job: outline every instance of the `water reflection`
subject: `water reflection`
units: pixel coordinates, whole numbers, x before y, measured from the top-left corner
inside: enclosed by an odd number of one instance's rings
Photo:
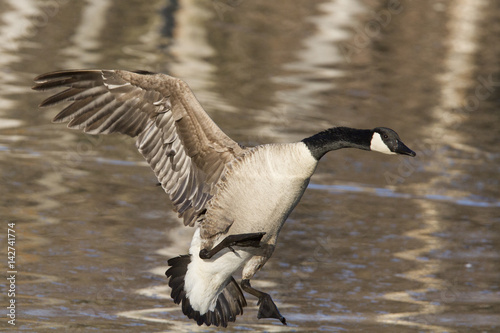
[[[463,198],[444,195],[438,195],[430,194],[422,195],[407,193],[399,193],[389,188],[375,188],[359,184],[326,185],[311,183],[308,188],[319,190],[324,190],[329,192],[338,194],[357,193],[363,193],[375,195],[380,197],[384,197],[406,199],[428,199],[424,202],[447,202],[459,205],[481,207],[500,207],[500,201],[496,201],[496,198],[481,198],[485,200],[481,200],[472,197],[468,198],[467,197]]]
[[[170,299],[164,275],[167,259],[187,252],[192,230],[180,224],[153,176],[129,138],[87,136],[49,123],[54,112],[37,112],[35,107],[42,96],[26,93],[35,74],[61,68],[111,68],[142,69],[172,73],[186,80],[215,121],[231,136],[245,144],[298,140],[330,125],[366,127],[383,125],[396,128],[410,146],[420,149],[417,159],[410,161],[347,151],[325,156],[298,209],[285,226],[275,256],[259,274],[255,284],[273,294],[291,325],[285,328],[271,321],[256,321],[256,300],[248,297],[249,306],[232,330],[298,331],[380,331],[416,332],[491,331],[500,327],[500,318],[495,311],[499,294],[498,209],[500,205],[497,138],[492,138],[498,119],[497,84],[499,46],[491,40],[490,23],[500,11],[499,5],[486,1],[403,2],[392,13],[388,3],[339,0],[277,3],[266,1],[122,1],[49,2],[8,0],[0,3],[0,50],[0,155],[2,204],[0,212],[6,221],[15,221],[22,238],[18,245],[21,273],[19,301],[24,304],[19,320],[24,329],[79,331],[90,329],[138,331],[212,331],[217,329],[193,326]],[[355,48],[346,59],[344,44]]]
[[[103,54],[95,51],[103,47],[100,37],[106,28],[106,15],[108,14],[112,4],[111,0],[89,0],[81,11],[81,17],[78,21],[76,28],[71,37],[71,45],[62,50],[62,55],[64,55],[66,60],[61,65],[62,68],[77,68],[83,64],[93,66],[101,61]]]
[[[426,214],[423,218],[424,223],[417,228],[406,232],[406,236],[419,240],[424,245],[418,248],[394,253],[394,256],[414,263],[417,268],[403,273],[400,276],[411,281],[418,283],[419,287],[414,289],[386,293],[383,297],[388,300],[418,305],[417,311],[386,314],[378,316],[377,321],[429,330],[433,332],[449,332],[449,328],[435,325],[427,320],[427,315],[434,315],[443,312],[444,306],[439,303],[420,298],[419,295],[424,295],[431,290],[444,290],[444,280],[435,277],[440,270],[440,261],[427,258],[428,254],[434,252],[442,250],[442,241],[434,235],[442,231],[442,228],[438,213],[433,206],[432,202],[419,201],[425,209]]]

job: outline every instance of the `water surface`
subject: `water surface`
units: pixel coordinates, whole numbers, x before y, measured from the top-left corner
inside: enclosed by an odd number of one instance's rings
[[[500,326],[500,190],[499,99],[500,85],[499,3],[491,0],[423,1],[248,1],[63,1],[7,0],[0,3],[0,142],[2,245],[6,249],[7,223],[16,223],[17,325],[12,328],[3,314],[2,330],[85,332],[89,331],[164,332],[218,331],[214,328],[198,327],[185,318],[170,298],[165,273],[168,258],[186,253],[193,230],[182,226],[155,177],[134,146],[133,139],[116,136],[89,136],[50,122],[56,110],[39,111],[36,106],[46,94],[30,91],[34,75],[64,68],[109,68],[138,69],[169,73],[187,81],[207,111],[228,135],[245,145],[296,141],[333,125],[366,128],[384,126],[396,129],[407,145],[417,151],[417,158],[387,156],[355,150],[338,151],[324,156],[302,200],[282,230],[274,256],[256,276],[253,285],[271,293],[289,323],[286,327],[274,320],[257,320],[256,300],[249,295],[246,311],[228,331],[363,332],[497,332]],[[4,309],[9,300],[4,279],[0,298]]]

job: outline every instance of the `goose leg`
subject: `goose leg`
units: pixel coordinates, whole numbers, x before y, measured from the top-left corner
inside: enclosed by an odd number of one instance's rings
[[[279,319],[286,326],[286,320],[280,313],[277,307],[269,294],[262,292],[251,287],[249,279],[242,279],[241,286],[244,291],[249,293],[255,296],[259,299],[257,305],[260,305],[257,317],[258,319],[263,318],[274,318]]]
[[[262,233],[254,233],[240,234],[232,235],[228,236],[217,245],[210,250],[205,249],[201,249],[198,256],[202,259],[209,259],[213,257],[217,253],[225,248],[233,246],[250,247],[260,247],[260,242],[265,233],[261,232]]]
[[[271,256],[275,248],[274,244],[266,244],[261,246],[262,251],[261,255],[257,255],[251,258],[245,265],[244,269],[243,269],[241,286],[244,291],[251,294],[259,299],[258,303],[259,307],[257,318],[275,318],[281,321],[286,326],[286,320],[280,313],[276,305],[269,294],[263,292],[255,289],[250,284],[250,280],[264,265]]]

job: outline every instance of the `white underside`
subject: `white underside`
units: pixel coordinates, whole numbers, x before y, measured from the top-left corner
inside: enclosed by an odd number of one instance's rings
[[[303,142],[289,144],[273,144],[254,147],[242,160],[231,164],[225,182],[218,187],[216,196],[209,202],[207,217],[210,221],[231,221],[229,234],[237,234],[265,232],[262,242],[267,243],[273,243],[286,219],[306,189],[309,179],[317,166],[317,161]]]
[[[371,142],[370,146],[370,150],[380,152],[386,154],[397,154],[393,152],[389,149],[389,148],[383,141],[379,133],[375,132],[374,133]]]
[[[197,229],[194,234],[189,252],[191,256],[191,262],[188,266],[187,272],[185,276],[185,284],[184,289],[189,300],[192,308],[202,314],[215,309],[216,303],[218,296],[223,289],[228,279],[237,271],[250,259],[252,255],[246,251],[235,248],[235,253],[228,249],[224,249],[210,260],[204,260],[199,257],[200,246],[201,242],[200,233],[200,229]]]
[[[228,235],[264,232],[263,243],[274,244],[283,223],[302,195],[317,164],[317,161],[303,142],[291,144],[275,144],[255,147],[243,160],[235,162],[228,172],[226,181],[218,187],[216,195],[209,205],[206,219],[212,221],[232,221],[229,230],[220,237],[216,244]],[[185,291],[193,309],[203,314],[215,308],[218,296],[227,282],[233,274],[241,269],[255,254],[255,248],[233,247],[235,252],[225,249],[208,261],[198,258],[201,244],[199,228],[194,234],[190,248],[191,260],[185,278]]]

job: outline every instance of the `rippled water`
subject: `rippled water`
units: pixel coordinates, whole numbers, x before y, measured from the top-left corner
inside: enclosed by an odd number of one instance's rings
[[[0,3],[0,141],[2,248],[7,248],[7,223],[16,223],[16,327],[9,325],[3,314],[2,330],[159,332],[164,331],[217,331],[189,322],[171,300],[164,275],[169,257],[186,253],[192,229],[182,227],[149,168],[137,152],[130,138],[85,135],[50,122],[56,110],[37,111],[37,105],[45,95],[30,90],[34,75],[63,68],[108,68],[141,69],[170,73],[187,81],[211,116],[232,137],[245,145],[299,140],[334,124],[368,129],[379,125],[394,128],[418,155],[414,160],[352,150],[338,151],[325,156],[303,198],[282,231],[276,252],[252,284],[271,293],[290,325],[285,327],[275,320],[257,320],[256,300],[249,294],[247,310],[228,331],[441,332],[497,332],[500,327],[500,174],[500,62],[500,2],[489,0],[425,1],[363,1],[359,0],[309,1],[220,0],[208,1],[127,1],[7,0]],[[2,280],[2,314],[9,302],[7,282]]]

